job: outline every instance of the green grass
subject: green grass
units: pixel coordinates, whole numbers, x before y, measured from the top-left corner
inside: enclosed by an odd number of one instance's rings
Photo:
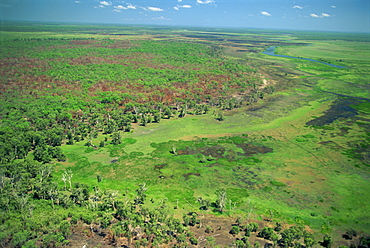
[[[248,108],[244,109],[236,110],[234,114],[226,116],[225,121],[218,121],[213,115],[191,116],[187,116],[183,118],[168,120],[163,120],[159,123],[153,123],[146,127],[137,126],[133,133],[124,134],[124,137],[129,137],[138,140],[135,144],[126,148],[126,152],[136,151],[140,151],[144,153],[148,153],[152,151],[151,143],[159,143],[171,140],[192,139],[198,136],[219,136],[227,134],[234,134],[278,128],[285,123],[306,116],[312,111],[320,106],[320,102],[312,102],[304,106],[294,109],[294,106],[288,106],[285,101],[277,104],[283,105],[287,109],[285,113],[278,110],[279,105],[271,106],[271,109],[266,109],[259,112],[257,117],[247,113]],[[262,105],[262,102],[257,105]]]
[[[370,102],[365,102],[357,104],[353,106],[351,106],[358,110],[364,113],[368,113],[366,114],[370,113]]]

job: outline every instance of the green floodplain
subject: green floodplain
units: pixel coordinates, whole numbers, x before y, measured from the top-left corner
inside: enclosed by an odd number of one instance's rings
[[[83,247],[245,247],[370,247],[370,42],[368,34],[317,32],[173,27],[28,23],[2,23],[0,34],[0,101],[0,247]],[[305,60],[271,56],[261,53],[270,46],[276,46],[275,52],[279,54],[312,59],[344,67],[340,68]]]

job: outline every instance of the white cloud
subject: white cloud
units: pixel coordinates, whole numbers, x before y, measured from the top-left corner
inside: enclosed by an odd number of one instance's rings
[[[148,7],[145,9],[152,11],[165,11],[163,9],[156,7]]]
[[[121,5],[117,5],[119,6],[114,6],[114,8],[118,10],[122,9],[126,9],[128,8]]]
[[[115,6],[114,7],[115,9],[120,10],[135,9],[136,9],[136,7],[129,3],[128,2],[126,7],[121,5]]]
[[[100,4],[101,5],[105,6],[109,6],[113,3],[105,1],[101,1]]]
[[[118,9],[114,9],[113,11],[115,12],[119,12],[118,13],[122,11]]]
[[[336,8],[336,6],[331,6],[331,8]]]
[[[105,8],[105,6],[103,5],[99,5],[100,8]]]
[[[75,3],[82,3],[79,1],[75,1]]]
[[[197,3],[202,4],[211,4],[215,2],[214,0],[197,0]]]
[[[261,14],[267,16],[271,16],[271,14],[265,11],[261,11]]]
[[[313,14],[314,13],[310,14],[310,16],[316,18],[320,18],[331,17],[331,15],[326,13],[322,13],[321,15]]]
[[[177,5],[176,7],[172,7],[176,10],[179,10],[181,8],[192,8],[192,6],[190,5]]]
[[[294,8],[303,9],[304,7],[296,5],[297,6],[292,7]]]
[[[161,17],[153,17],[152,20],[171,20],[171,19],[163,17],[164,16],[159,16]]]
[[[182,2],[182,0],[178,0],[178,2]]]

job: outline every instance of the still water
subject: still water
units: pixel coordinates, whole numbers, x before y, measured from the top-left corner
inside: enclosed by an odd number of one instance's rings
[[[290,56],[286,55],[275,54],[275,46],[267,48],[263,53],[262,51],[262,53],[267,55],[280,57],[291,58],[297,59],[306,60],[323,64],[338,68],[345,68],[344,66],[340,66],[324,62],[312,59],[307,58],[295,57]]]

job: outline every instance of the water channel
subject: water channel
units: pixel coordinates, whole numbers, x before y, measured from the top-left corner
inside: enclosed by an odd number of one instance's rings
[[[337,68],[345,68],[344,66],[340,66],[324,62],[312,59],[306,58],[296,57],[285,55],[275,54],[275,50],[276,46],[273,46],[268,48],[263,52],[262,53],[267,55],[280,57],[291,58],[297,59],[306,60],[323,64],[331,66]]]

